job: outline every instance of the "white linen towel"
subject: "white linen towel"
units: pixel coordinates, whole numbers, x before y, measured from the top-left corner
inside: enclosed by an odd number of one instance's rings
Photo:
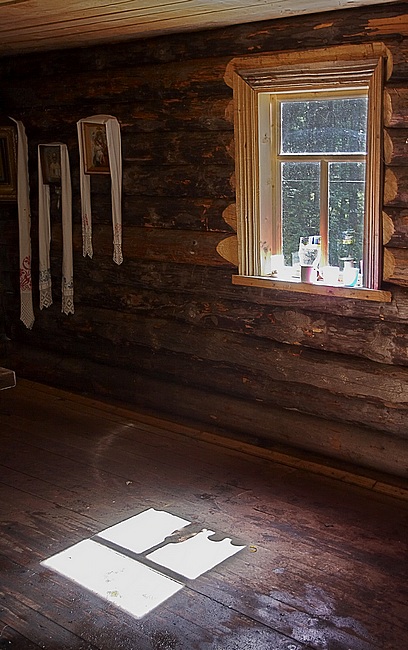
[[[77,124],[80,159],[80,179],[81,201],[83,248],[83,256],[93,258],[92,231],[91,195],[90,175],[85,173],[85,154],[82,133],[82,123],[92,123],[105,125],[111,180],[112,222],[113,228],[113,261],[118,264],[123,263],[122,244],[122,165],[121,138],[119,122],[115,117],[108,115],[95,115],[79,120]]]
[[[18,214],[19,236],[19,272],[20,294],[20,319],[28,329],[32,329],[35,319],[33,310],[32,289],[31,260],[31,222],[29,192],[28,157],[28,147],[25,129],[23,122],[10,118],[17,126],[17,194]]]
[[[62,312],[66,314],[74,313],[73,286],[72,222],[72,198],[71,181],[68,150],[66,144],[56,143],[51,143],[46,146],[56,146],[60,147],[61,171],[61,201],[62,223],[63,252],[62,259]],[[40,309],[49,306],[53,303],[51,281],[50,256],[51,231],[50,224],[50,190],[49,185],[44,183],[42,169],[40,151],[41,144],[38,148],[39,207],[39,265]]]

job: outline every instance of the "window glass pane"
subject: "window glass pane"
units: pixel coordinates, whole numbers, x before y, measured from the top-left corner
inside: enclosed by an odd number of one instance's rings
[[[282,204],[282,216],[283,252],[286,265],[292,265],[292,253],[298,251],[300,237],[320,234],[320,162],[287,162],[281,164],[282,192],[281,196]]]
[[[366,97],[314,100],[302,101],[281,101],[281,154],[320,153],[366,153],[366,147],[367,111],[368,101]]]
[[[354,266],[358,266],[363,254],[364,197],[365,187],[365,162],[339,162],[329,164],[329,264],[343,268],[345,259],[354,260]]]

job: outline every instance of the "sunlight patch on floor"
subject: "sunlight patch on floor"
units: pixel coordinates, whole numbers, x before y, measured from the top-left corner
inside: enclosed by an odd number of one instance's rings
[[[204,573],[222,562],[226,559],[244,548],[244,546],[235,546],[231,545],[231,539],[228,538],[215,542],[208,538],[216,532],[205,529],[191,538],[181,542],[168,544],[147,555],[147,558],[190,579],[195,579]]]
[[[42,562],[42,566],[57,572],[124,610],[136,618],[141,618],[182,589],[186,583],[186,579],[195,579],[246,547],[232,544],[231,537],[216,541],[208,539],[216,533],[205,528],[183,539],[182,529],[190,525],[190,521],[164,511],[150,509],[102,531],[93,539],[84,540]],[[180,531],[180,541],[173,541],[175,534]]]
[[[98,537],[103,538],[135,553],[141,553],[164,541],[166,537],[171,535],[173,532],[190,524],[192,522],[163,511],[158,511],[152,508],[111,527],[106,529],[98,534]]]
[[[85,540],[45,561],[42,565],[52,569],[81,585],[87,589],[118,606],[139,619],[181,589],[183,585],[170,578],[164,576],[143,564],[91,540]]]

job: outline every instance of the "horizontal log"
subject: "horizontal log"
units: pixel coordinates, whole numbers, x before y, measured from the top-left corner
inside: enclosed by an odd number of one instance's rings
[[[383,257],[383,276],[384,280],[386,280],[393,275],[395,268],[395,259],[391,251],[386,248],[385,247]]]
[[[394,224],[392,218],[388,214],[383,211],[382,214],[382,227],[383,245],[388,244],[391,240],[395,231]]]
[[[91,306],[97,309],[101,306],[116,311],[118,323],[124,314],[134,314],[144,318],[163,318],[168,320],[171,328],[174,321],[205,327],[208,337],[212,337],[214,331],[218,330],[241,334],[247,334],[272,341],[332,352],[347,354],[369,359],[382,363],[398,365],[408,365],[408,336],[405,323],[398,324],[384,323],[378,320],[335,316],[331,314],[318,314],[305,310],[266,306],[248,308],[248,304],[237,299],[222,299],[209,287],[203,289],[200,297],[189,295],[175,287],[170,293],[154,290],[141,290],[131,285],[119,286],[103,283],[88,283],[76,273],[75,292],[75,306]],[[56,281],[54,289],[55,303],[60,304],[60,283]]]
[[[131,102],[155,98],[159,100],[196,95],[228,96],[228,92],[223,81],[223,77],[228,58],[209,59],[204,58],[180,62],[174,61],[168,64],[129,67],[121,70],[120,74],[106,74],[106,72],[93,69],[77,69],[75,73],[67,71],[62,78],[59,74],[48,78],[46,84],[38,84],[28,95],[26,80],[22,81],[17,78],[10,79],[7,85],[3,87],[5,104],[16,109],[31,107],[58,107],[66,101],[80,105],[81,102],[105,102],[111,99]]]
[[[196,164],[182,165],[172,165],[156,166],[153,170],[151,165],[139,164],[127,162],[123,167],[123,196],[144,196],[147,204],[152,196],[153,199],[167,197],[173,198],[180,197],[188,197],[194,199],[210,198],[214,200],[221,199],[229,199],[230,203],[234,198],[234,191],[231,181],[233,173],[233,163],[230,159],[226,165],[201,165],[198,158]],[[93,195],[100,194],[110,198],[111,186],[109,175],[94,175],[91,179],[91,191]],[[72,187],[75,206],[75,199],[79,193],[79,174],[77,169],[72,169]],[[32,169],[31,181],[35,188],[37,184],[37,173]],[[37,208],[36,204],[33,200],[33,211],[34,215]]]
[[[295,310],[303,310],[347,318],[373,320],[377,322],[391,323],[408,322],[408,290],[403,286],[391,285],[383,287],[392,291],[392,303],[378,303],[347,298],[297,294],[290,292],[269,290],[231,285],[232,267],[212,266],[174,263],[167,261],[125,258],[125,263],[120,266],[112,264],[111,256],[102,256],[97,251],[93,260],[84,259],[78,250],[74,258],[75,283],[80,285],[89,292],[99,296],[107,286],[112,286],[112,292],[118,296],[122,290],[124,298],[120,302],[122,310],[126,300],[126,296],[130,286],[136,291],[158,291],[170,296],[181,293],[185,297],[185,301],[196,300],[198,295],[207,301],[218,299],[239,301],[246,305],[249,314],[255,306],[265,306],[271,308],[279,306]],[[55,245],[53,249],[52,262],[52,273],[56,275],[53,286],[57,289],[60,282],[61,252],[59,245]],[[9,265],[11,272],[14,264],[14,277],[18,279],[18,260],[15,254],[13,265]]]
[[[234,191],[231,185],[231,176],[233,172],[233,164],[230,160],[228,165],[209,165],[205,167],[198,165],[168,166],[155,169],[155,173],[141,165],[129,164],[123,169],[123,190],[125,194],[132,195],[157,196],[206,197],[234,199]]]
[[[101,283],[105,286],[115,286],[120,290],[126,291],[129,285],[138,290],[152,290],[171,295],[176,291],[186,296],[186,300],[196,300],[197,296],[214,297],[221,299],[236,300],[246,303],[249,313],[254,305],[279,306],[295,309],[302,309],[346,317],[363,318],[396,322],[408,320],[408,293],[393,286],[393,302],[381,304],[338,297],[327,297],[316,295],[305,295],[282,291],[267,291],[254,288],[232,285],[232,268],[200,266],[132,259],[126,260],[126,264],[119,267],[113,266],[109,257],[99,257],[97,264],[90,264],[89,260],[78,255],[75,259],[75,272],[78,276],[82,285],[87,281],[92,285],[92,290],[99,291],[96,284]],[[53,255],[53,268],[61,269],[60,250],[57,255]]]
[[[278,406],[310,415],[321,416],[338,422],[341,413],[341,420],[356,424],[361,422],[375,430],[404,436],[406,432],[405,424],[407,413],[406,407],[384,408],[383,404],[349,396],[334,395],[330,390],[321,389],[317,391],[312,387],[276,381],[268,374],[248,369],[237,369],[232,366],[189,356],[187,353],[173,353],[162,349],[157,355],[147,348],[136,346],[125,348],[112,347],[108,344],[101,345],[94,341],[79,340],[74,349],[69,336],[57,335],[56,339],[47,336],[45,347],[41,341],[41,333],[34,333],[30,336],[32,349],[42,345],[44,358],[39,362],[39,369],[43,366],[49,353],[54,353],[64,358],[72,356],[109,367],[113,374],[123,371],[133,370],[148,377],[155,377],[170,384],[175,382],[196,387],[203,391],[211,390],[220,394],[224,393],[244,400],[248,404],[254,402],[267,406]],[[19,368],[25,365],[25,357],[16,362]],[[24,350],[25,344],[19,341]],[[197,367],[199,371],[199,382],[197,375]],[[114,357],[115,365],[111,365]]]
[[[368,452],[377,450],[377,457],[383,471],[390,471],[390,467],[399,468],[398,474],[406,475],[406,440],[354,423],[340,422],[301,413],[295,410],[286,410],[276,405],[219,392],[215,389],[202,389],[193,383],[183,384],[140,372],[137,368],[113,368],[87,359],[38,350],[20,343],[23,355],[16,354],[14,345],[9,358],[16,366],[20,376],[36,380],[38,369],[42,369],[42,381],[78,392],[110,399],[115,399],[154,410],[156,415],[162,413],[206,423],[213,431],[216,426],[235,434],[241,434],[265,445],[266,440],[322,453],[350,461],[358,459],[362,464],[372,462],[372,455]]]
[[[168,197],[172,198],[181,197],[188,197],[192,199],[229,199],[229,204],[235,197],[234,189],[231,180],[234,170],[234,163],[228,156],[226,164],[201,164],[199,156],[196,156],[195,163],[156,165],[126,161],[123,166],[123,196],[144,196],[147,204],[152,198]],[[110,197],[111,189],[110,178],[106,175],[94,175],[91,179],[91,191],[94,195],[99,194]],[[79,194],[79,172],[77,167],[71,166],[72,188],[75,208],[75,200]],[[32,208],[34,215],[37,208],[37,204],[34,199],[38,187],[37,174],[33,164],[30,171],[30,182],[34,189],[32,201]]]
[[[389,45],[393,58],[393,69],[392,82],[406,84],[408,77],[408,58],[407,54],[408,50],[408,38],[397,38],[397,39]]]
[[[112,263],[111,252],[111,228],[109,223],[104,229],[96,228],[96,246],[93,260],[83,258],[79,226],[74,226],[75,237],[74,273],[83,277],[83,282],[111,284],[126,287],[131,283],[136,287],[156,289],[170,293],[176,286],[189,294],[199,295],[210,286],[218,295],[247,302],[249,311],[255,305],[276,305],[354,318],[380,319],[385,322],[408,322],[408,294],[405,281],[406,273],[403,266],[396,278],[392,278],[392,271],[385,272],[384,279],[391,282],[393,301],[388,304],[362,302],[347,298],[303,295],[284,291],[264,290],[259,288],[233,286],[231,282],[232,267],[221,260],[211,257],[213,266],[208,265],[212,247],[211,243],[203,256],[198,251],[195,256],[188,253],[188,247],[180,254],[185,234],[182,230],[180,241],[177,234],[175,241],[170,230],[170,238],[164,230],[159,234],[155,231],[140,229],[152,243],[157,235],[165,249],[145,247],[145,239],[138,237],[139,229],[133,227],[133,237],[138,243],[133,245],[129,239],[124,243],[125,251],[129,242],[129,254],[125,254],[125,262],[121,267]],[[7,251],[7,268],[9,273],[14,275],[16,292],[18,273],[18,237],[16,229],[8,224],[2,231],[2,239]],[[59,273],[61,266],[61,228],[56,223],[53,227],[52,253],[53,263],[53,272]],[[35,245],[33,251],[33,281],[36,282],[37,254]],[[222,234],[209,233],[210,238],[214,237],[214,250]],[[197,252],[193,242],[198,240],[194,237],[190,244]],[[399,289],[395,282],[403,285]],[[229,268],[222,269],[223,264]]]
[[[401,247],[408,248],[408,210],[400,208],[392,208],[388,207],[385,213],[383,213],[384,225],[385,223],[383,242],[391,247]]]
[[[225,207],[230,203],[228,199],[173,197],[148,197],[129,195],[124,195],[122,203],[122,222],[124,226],[142,226],[166,229],[209,231],[232,232],[222,217]],[[110,194],[103,194],[99,192],[92,194],[92,212],[94,224],[111,224],[111,203]],[[57,215],[58,211],[51,210],[52,215]]]
[[[215,134],[210,131],[196,131],[192,129],[186,130],[186,123],[172,132],[162,132],[157,129],[150,133],[130,131],[122,126],[121,132],[122,138],[122,160],[125,168],[132,163],[143,165],[151,172],[153,168],[169,165],[227,165],[233,168],[231,149],[234,134],[228,130]],[[58,128],[60,139],[68,146],[71,166],[74,170],[79,164],[78,139],[75,122],[71,121],[70,126],[63,129],[59,126],[54,128]],[[30,148],[33,153],[34,160],[36,161],[37,145],[55,140],[55,134],[49,126],[36,136],[30,135]],[[25,127],[30,129],[30,121]]]
[[[395,206],[408,207],[408,169],[405,167],[388,167],[385,172],[384,189],[384,206]]]
[[[154,101],[149,98],[143,101],[121,102],[117,100],[98,103],[98,110],[105,114],[113,114],[118,120],[121,126],[122,133],[137,133],[172,132],[189,130],[206,132],[221,131],[233,132],[233,126],[229,118],[231,91],[226,86],[227,94],[225,98],[211,95],[174,98],[163,98],[159,101]],[[71,104],[68,96],[65,104],[59,107],[49,107],[46,112],[40,107],[19,108],[19,117],[25,123],[28,134],[32,137],[43,137],[43,133],[48,133],[47,141],[53,141],[55,137],[55,129],[60,129],[64,137],[64,142],[66,137],[76,138],[76,121],[84,115],[94,114],[95,106],[91,103]]]
[[[236,205],[234,202],[233,204],[229,204],[222,214],[222,216],[225,222],[231,227],[234,232],[237,232],[237,220]]]
[[[219,266],[197,265],[192,257],[190,264],[157,259],[151,260],[125,254],[125,262],[120,266],[113,264],[108,240],[111,230],[109,222],[106,227],[106,254],[102,255],[102,250],[95,249],[94,260],[83,259],[79,242],[74,257],[74,274],[85,283],[99,283],[126,287],[132,284],[135,288],[157,290],[171,293],[177,286],[177,290],[193,296],[201,295],[209,289],[218,296],[247,303],[249,312],[255,305],[281,306],[354,318],[380,319],[385,322],[408,322],[408,291],[403,287],[391,285],[393,299],[391,303],[385,304],[340,297],[296,294],[289,291],[264,290],[260,288],[231,285],[233,268],[225,262],[225,268]],[[18,235],[14,224],[7,222],[1,232],[1,239],[6,247],[8,258],[7,268],[18,280]],[[52,244],[52,265],[53,273],[61,270],[61,243],[56,238],[59,226],[55,225],[54,240]],[[36,259],[37,248],[35,234],[33,238],[33,254]],[[38,262],[33,261],[34,277]]]
[[[262,373],[276,381],[313,386],[317,390],[329,390],[334,394],[353,396],[395,405],[408,405],[408,376],[405,368],[388,366],[339,354],[328,353],[317,350],[303,349],[296,345],[287,345],[260,338],[214,329],[209,337],[205,335],[206,328],[173,321],[170,328],[167,318],[145,318],[132,314],[121,314],[119,325],[117,312],[106,309],[88,308],[82,305],[77,308],[74,318],[68,318],[59,314],[57,306],[53,311],[43,311],[36,328],[41,328],[40,322],[49,323],[46,328],[50,331],[58,331],[74,340],[79,335],[93,341],[130,349],[134,345],[147,347],[156,352],[164,349],[171,352],[188,354],[192,357],[225,364]],[[58,323],[54,321],[56,314]]]
[[[408,288],[408,249],[386,247],[384,251],[384,268],[383,277],[385,281],[401,285]]]
[[[227,86],[225,96],[214,95],[210,94],[186,96],[181,98],[163,98],[160,102],[148,100],[143,103],[138,102],[126,107],[122,122],[123,128],[133,132],[152,132],[156,130],[163,131],[167,130],[172,131],[187,129],[201,131],[224,131],[233,133],[233,125],[229,119],[231,100],[231,93]]]
[[[397,165],[404,166],[408,165],[408,128],[406,129],[386,129],[384,133],[384,160],[387,165]]]
[[[406,85],[393,88],[391,87],[387,87],[384,92],[384,123],[386,127],[391,127],[408,128],[408,117],[406,109],[408,98],[408,82]]]
[[[152,228],[142,228],[135,226],[127,226],[123,233],[123,252],[125,263],[127,259],[138,259],[162,261],[170,261],[182,264],[221,266],[229,264],[215,251],[219,241],[225,237],[224,233],[210,232],[197,232],[178,230],[164,230]],[[111,254],[113,249],[113,243],[112,227],[108,225],[94,225],[93,230],[93,239],[94,259]],[[62,234],[60,224],[53,224],[52,231],[52,241],[53,249],[61,250],[62,244]],[[75,252],[82,252],[82,233],[79,225],[74,223],[73,234],[73,246]]]
[[[238,249],[238,241],[236,235],[233,235],[221,240],[217,246],[217,250],[218,254],[226,260],[235,266],[238,266],[239,262]]]
[[[158,166],[167,165],[185,165],[195,164],[206,165],[211,164],[232,166],[230,151],[233,134],[228,132],[215,135],[210,132],[179,131],[174,133],[146,133],[136,135],[122,129],[122,153],[124,165],[128,162],[133,163]]]

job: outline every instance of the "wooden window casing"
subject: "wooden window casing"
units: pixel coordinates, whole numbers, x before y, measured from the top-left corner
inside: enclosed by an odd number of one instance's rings
[[[267,286],[269,279],[262,276],[260,243],[272,239],[272,252],[280,240],[280,223],[273,211],[276,201],[273,197],[277,175],[271,155],[271,142],[270,128],[259,115],[268,110],[271,94],[281,92],[332,90],[368,88],[367,156],[364,231],[364,288],[351,290],[341,287],[322,287],[324,293],[378,300],[391,300],[388,292],[380,291],[382,271],[382,201],[383,179],[382,154],[383,112],[383,80],[391,75],[392,59],[388,50],[382,42],[365,45],[342,46],[311,51],[282,53],[232,59],[227,68],[224,81],[234,89],[234,123],[236,146],[236,198],[239,274],[234,283],[257,285],[256,279],[261,278],[261,286]],[[316,293],[319,287],[303,286],[295,283],[271,281],[269,287]]]

